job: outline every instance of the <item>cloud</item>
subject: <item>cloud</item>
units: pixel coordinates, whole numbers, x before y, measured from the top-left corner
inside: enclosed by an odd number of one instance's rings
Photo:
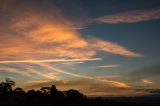
[[[68,65],[71,66],[69,65],[79,64],[83,64],[85,62],[80,61],[78,62],[64,62],[60,64]]]
[[[143,91],[149,93],[149,95],[153,96],[155,94],[160,94],[160,89],[155,89],[145,88],[143,89],[135,89],[138,91]]]
[[[17,74],[21,75],[21,77],[25,80],[23,81],[24,83],[26,79],[35,79],[33,80],[38,79],[53,80],[61,80],[62,78],[60,77],[58,72],[51,71],[46,69],[46,68],[38,66],[37,64],[29,63],[26,64],[25,62],[25,64],[21,63],[15,63],[17,64],[13,63],[15,64],[1,64],[0,67],[0,72],[4,72],[4,73],[8,72],[13,74],[11,75]],[[18,79],[18,76],[17,77]]]
[[[97,68],[113,68],[121,66],[119,65],[103,65],[101,66],[97,66]]]
[[[17,60],[13,61],[15,60],[11,61],[0,61],[0,63],[43,63],[48,62],[46,63],[53,62],[79,62],[86,61],[90,61],[103,60],[100,58],[84,58],[80,59],[57,59],[43,60]]]
[[[74,80],[69,80],[61,77],[61,79],[59,80],[52,79],[48,79],[48,83],[45,79],[45,81],[41,80],[43,81],[37,81],[33,80],[29,81],[31,83],[25,83],[23,86],[23,88],[27,89],[30,88],[35,88],[43,86],[48,86],[52,84],[55,84],[62,89],[65,89],[74,88],[84,92],[87,94],[89,94],[88,93],[84,91],[88,91],[93,87],[97,88],[95,89],[96,93],[101,91],[102,89],[104,93],[105,92],[108,92],[108,89],[107,91],[103,89],[110,88],[114,88],[116,92],[117,87],[118,88],[130,88],[130,87],[127,83],[119,81],[110,80],[106,80],[106,78],[111,78],[116,76],[110,76],[106,77],[102,76],[88,76],[75,73],[71,73],[71,72],[67,70],[63,70],[56,67],[52,65],[52,66],[48,64],[42,63],[35,63],[38,65],[45,68],[45,69],[49,71],[50,72],[44,73],[40,73],[40,75],[39,74],[39,72],[33,72],[36,71],[32,69],[28,69],[30,73],[31,72],[37,73],[37,75],[42,76],[43,78],[43,76],[48,78],[48,77],[47,73],[52,72],[54,73],[54,71],[60,74],[64,74],[75,77]],[[101,88],[94,87],[98,85],[101,86],[103,85],[103,87]],[[104,79],[105,77],[105,80],[101,80]],[[78,79],[75,79],[76,78]]]
[[[146,84],[154,84],[154,82],[146,79],[143,79],[142,82]]]
[[[124,76],[126,76],[126,78],[127,82],[132,84],[132,86],[139,88],[145,89],[146,87],[149,88],[158,88],[160,86],[159,81],[160,83],[160,79],[159,77],[160,73],[159,68],[160,70],[160,65],[158,64],[153,64],[155,65],[146,66],[135,70],[131,70],[131,71],[125,73]]]
[[[75,23],[71,20],[67,19],[61,11],[55,7],[46,12],[42,11],[41,8],[35,7],[37,6],[32,6],[33,4],[29,6],[31,8],[28,8],[28,4],[24,4],[16,6],[16,4],[14,3],[8,3],[10,4],[5,4],[6,6],[3,10],[3,14],[1,15],[2,23],[1,29],[3,29],[1,33],[2,33],[0,37],[0,60],[28,60],[26,59],[35,60],[46,60],[54,58],[69,58],[74,59],[89,58],[94,57],[97,53],[97,51],[103,51],[103,52],[132,57],[136,57],[140,55],[124,47],[119,44],[113,43],[115,42],[101,40],[97,38],[92,38],[92,39],[81,36],[77,29],[82,29],[86,27],[76,26]],[[9,21],[4,21],[5,19],[9,19]],[[12,8],[17,8],[15,9]]]
[[[114,14],[105,16],[98,18],[98,21],[102,23],[112,24],[125,23],[136,23],[146,21],[160,19],[160,7],[155,7],[157,8],[153,8],[141,10],[134,10],[121,13]]]
[[[27,81],[24,83],[30,84],[34,84],[43,83],[47,83],[49,81],[47,80],[33,80],[31,81]]]
[[[28,81],[25,83],[23,83],[23,89],[27,90],[28,89],[35,88],[33,89],[38,89],[42,87],[43,86],[49,86],[53,84],[58,86],[56,87],[61,90],[67,90],[71,88],[74,89],[78,90],[86,95],[90,95],[95,96],[99,95],[103,96],[108,95],[122,95],[120,96],[129,95],[138,95],[144,93],[142,92],[138,92],[130,88],[125,88],[121,86],[118,86],[117,88],[117,84],[112,84],[114,83],[118,83],[116,82],[120,83],[118,81],[114,82],[108,82],[104,84],[104,82],[92,79],[88,79],[88,80],[82,78],[82,79],[73,80],[69,80],[65,79],[57,81],[53,80],[38,80]]]
[[[26,66],[28,67],[23,66],[23,70],[21,69],[19,68],[21,67],[17,68],[5,67],[1,67],[0,70],[0,72],[6,72],[22,75],[24,77],[26,77],[34,79],[35,75],[37,79],[42,78],[40,79],[44,78],[42,79],[57,80],[62,80],[60,79],[62,78],[58,77],[58,73],[54,72],[45,71],[43,72],[39,70],[33,69],[35,68],[31,68],[31,66]]]
[[[104,80],[100,80],[103,82],[107,84],[111,84],[110,85],[122,88],[130,88],[130,87],[127,83],[116,81]]]
[[[68,71],[57,68],[48,64],[39,64],[39,65],[49,69],[50,70],[51,70],[64,74],[76,77],[80,78],[93,79],[93,77],[89,76],[83,75],[72,73]]]
[[[138,81],[144,79],[149,79],[158,81],[159,80],[160,70],[159,72],[160,68],[160,65],[159,64],[156,64],[152,65],[140,68],[141,69],[133,70],[129,73],[127,74],[130,76],[130,80],[132,81],[135,80],[133,81]]]
[[[75,73],[73,73],[69,71],[62,69],[60,69],[52,65],[43,63],[37,63],[38,65],[43,67],[47,69],[52,71],[56,71],[56,72],[68,75],[79,78],[82,78],[87,80],[88,79],[94,79],[98,80],[104,78],[110,78],[121,77],[119,76],[88,76]]]
[[[30,76],[28,73],[21,70],[11,68],[5,67],[7,68],[0,68],[0,72],[6,72],[19,74],[23,76]]]
[[[57,73],[51,72],[53,73],[45,72],[41,72],[32,68],[27,68],[28,72],[31,73],[35,74],[37,77],[50,79],[51,80],[61,80],[63,78],[59,77],[58,77]]]
[[[112,80],[105,80],[101,81],[102,77],[95,77],[87,75],[80,74],[76,72],[72,73],[71,71],[60,68],[53,63],[57,63],[73,62],[80,62],[101,60],[101,58],[95,58],[97,55],[97,51],[101,51],[107,53],[105,54],[111,53],[109,54],[120,55],[130,57],[137,57],[141,56],[141,55],[119,44],[109,41],[93,37],[89,38],[85,38],[77,31],[86,27],[80,26],[70,20],[56,7],[52,6],[52,8],[48,7],[45,11],[40,7],[38,7],[35,3],[31,4],[26,1],[16,3],[15,1],[8,1],[1,4],[2,8],[0,10],[0,24],[1,22],[0,30],[1,34],[0,39],[0,61],[1,65],[12,64],[17,65],[16,70],[13,67],[12,70],[6,69],[6,71],[23,75],[29,74],[33,77],[30,79],[26,88],[37,87],[43,86],[47,84],[56,84],[59,86],[68,88],[75,88],[88,92],[93,93],[93,91],[100,92],[101,90],[106,93],[106,88],[115,88],[115,90],[110,89],[112,93],[121,88],[130,88],[125,82],[121,82]],[[70,79],[65,79],[61,76],[66,76]],[[21,72],[24,68],[25,73]],[[77,79],[81,81],[74,81]],[[52,64],[48,62],[53,62]],[[72,79],[73,81],[69,80]]]
[[[55,81],[59,81],[64,83],[67,84],[71,82],[69,81],[68,83],[68,80],[63,78],[63,77],[58,76],[62,74],[63,74],[71,76],[76,78],[81,79],[88,81],[92,80],[92,81],[94,80],[97,84],[100,83],[98,84],[104,83],[109,86],[117,87],[122,88],[129,87],[123,82],[116,81],[110,80],[102,80],[102,79],[118,77],[116,76],[88,76],[75,73],[73,73],[67,70],[60,69],[52,65],[52,66],[48,64],[42,63],[37,63],[35,64],[41,66],[39,67],[46,69],[43,71],[39,70],[32,66],[26,64],[23,66],[24,70],[25,71],[19,70],[18,71],[13,68],[10,68],[10,71],[8,68],[3,70],[6,72],[18,73],[18,74],[26,76],[27,75],[33,77],[29,82],[23,81],[26,85],[22,85],[25,86],[24,88],[32,87],[33,84],[33,87],[40,86],[38,87],[43,86],[45,86],[45,83],[49,83],[46,81],[50,81],[51,80],[55,82]],[[91,85],[93,84],[90,81]],[[44,80],[40,80],[41,79],[45,79]],[[79,86],[81,86],[80,84],[82,83],[80,83]],[[36,79],[40,79],[38,80]],[[35,80],[32,80],[33,79]],[[32,85],[29,85],[30,84]]]
[[[91,42],[93,45],[92,46],[98,50],[110,53],[115,54],[126,56],[131,57],[140,57],[141,55],[131,51],[124,47],[118,44],[114,43],[110,41],[107,41],[96,38],[92,38],[91,41]]]
[[[27,81],[22,84],[22,88],[25,90],[32,89],[30,88],[34,89],[38,89],[42,87],[43,86],[48,86],[52,84],[57,84],[58,81],[59,84],[64,83],[60,80],[56,81],[57,80],[31,80]]]
[[[7,24],[9,26],[2,29],[8,30],[9,33],[5,32],[7,33],[2,34],[1,38],[5,40],[3,42],[4,46],[0,48],[1,54],[1,58],[13,58],[13,56],[17,58],[23,59],[24,58],[34,58],[38,59],[39,57],[50,58],[56,57],[81,58],[90,57],[94,55],[95,55],[95,51],[93,50],[88,49],[88,44],[85,39],[84,39],[78,34],[77,29],[82,29],[80,28],[74,27],[72,22],[64,17],[61,13],[59,13],[55,7],[54,11],[52,8],[51,14],[44,13],[39,11],[39,9],[32,7],[30,8],[34,9],[30,11],[30,9],[26,8],[25,8],[14,10],[11,9],[12,6],[8,7],[6,11],[8,10],[10,14],[7,18],[11,19],[10,15],[13,15],[11,21],[6,22],[4,26]],[[21,14],[16,14],[18,13],[23,13]]]
[[[119,76],[96,76],[96,78],[101,78],[99,79],[104,78],[110,78],[121,77]]]
[[[160,89],[149,89],[147,90],[148,89],[144,90],[147,91],[151,93],[158,94],[160,94]]]

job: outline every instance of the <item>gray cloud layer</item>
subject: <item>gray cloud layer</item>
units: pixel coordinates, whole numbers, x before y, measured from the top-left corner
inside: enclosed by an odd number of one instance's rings
[[[157,76],[157,79],[160,75],[160,64],[155,65],[149,66],[138,70],[132,71],[134,72],[130,73],[136,77],[142,78],[147,77],[152,77],[156,78]]]
[[[149,89],[155,88],[159,88],[160,79],[159,75],[160,77],[160,64],[155,64],[157,65],[153,65],[142,68],[135,70],[132,71],[126,74],[126,76],[130,76],[126,78],[128,78],[128,82],[129,82],[138,87],[139,88],[143,88],[143,89],[147,87]]]

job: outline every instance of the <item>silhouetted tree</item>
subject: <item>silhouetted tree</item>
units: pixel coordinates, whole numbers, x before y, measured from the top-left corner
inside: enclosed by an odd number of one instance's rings
[[[59,91],[57,90],[55,85],[52,85],[50,88],[50,94],[55,94]]]
[[[134,104],[127,104],[122,102],[110,100],[104,100],[100,97],[96,98],[89,98],[84,95],[78,91],[73,89],[66,91],[60,91],[55,87],[57,86],[53,85],[49,87],[43,87],[39,90],[37,90],[37,91],[33,89],[26,92],[21,88],[15,88],[13,91],[11,87],[15,85],[15,82],[10,79],[6,79],[6,82],[1,82],[0,85],[0,106],[134,106]],[[146,106],[146,104],[137,105],[136,103],[136,106]]]
[[[15,82],[8,78],[6,78],[6,82],[1,82],[0,85],[0,98],[3,99],[4,99],[9,97],[12,91],[12,86],[15,86]]]
[[[70,103],[71,104],[79,104],[84,105],[85,100],[84,95],[79,92],[79,91],[71,89],[72,90],[65,91],[65,93],[67,97],[67,99]]]
[[[14,93],[17,95],[24,95],[25,93],[25,91],[21,88],[16,88],[15,90],[14,88]]]
[[[27,95],[29,99],[33,99],[36,98],[36,91],[32,89],[33,90],[29,90],[27,93]]]
[[[50,87],[42,87],[40,90],[41,92],[46,94],[50,94]]]
[[[6,82],[1,82],[0,85],[0,93],[7,92],[13,91],[12,90],[12,86],[15,86],[15,82],[8,78],[6,78]]]

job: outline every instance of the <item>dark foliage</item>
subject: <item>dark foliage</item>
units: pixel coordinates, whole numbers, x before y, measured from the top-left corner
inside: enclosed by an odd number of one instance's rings
[[[150,106],[152,105],[140,104],[132,104],[130,103],[117,101],[99,97],[94,98],[90,98],[84,95],[78,91],[73,89],[66,91],[61,91],[57,90],[55,85],[53,85],[50,87],[43,87],[39,90],[36,91],[32,89],[27,92],[26,92],[21,88],[15,88],[13,91],[12,86],[16,85],[15,84],[15,82],[9,79],[6,79],[6,82],[1,82],[0,85],[0,106],[135,106],[133,105],[140,106]]]

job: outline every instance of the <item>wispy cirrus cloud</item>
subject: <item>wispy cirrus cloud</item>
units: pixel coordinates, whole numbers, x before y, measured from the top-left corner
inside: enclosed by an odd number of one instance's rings
[[[121,66],[117,64],[113,64],[115,65],[107,65],[97,66],[97,68],[115,68]]]
[[[110,85],[122,88],[130,88],[132,86],[130,86],[126,83],[118,81],[106,80],[101,80],[103,83],[110,84]]]
[[[38,77],[40,78],[44,78],[52,80],[62,80],[60,79],[62,78],[57,75],[58,73],[51,72],[53,73],[49,72],[51,73],[47,72],[41,72],[38,70],[36,70],[32,68],[27,68],[27,70],[29,73],[33,73],[34,74]]]
[[[0,72],[6,72],[19,74],[23,76],[30,76],[27,72],[20,70],[7,67],[3,68],[0,67]]]
[[[126,23],[134,23],[146,21],[160,19],[160,7],[155,7],[157,8],[144,9],[140,10],[136,10],[128,11],[120,13],[109,15],[104,16],[97,19],[99,22],[104,23],[111,24]]]
[[[92,38],[91,41],[93,45],[92,46],[98,50],[109,53],[120,55],[131,57],[139,57],[143,56],[137,53],[133,52],[130,50],[118,44],[114,43],[110,41],[106,41],[101,39],[96,38]]]
[[[40,11],[40,10],[36,8],[31,6],[32,10],[29,9],[24,6],[23,8],[15,10],[13,10],[14,5],[10,4],[12,6],[8,6],[8,7],[3,9],[3,13],[9,15],[4,15],[5,17],[6,18],[11,20],[9,21],[3,21],[3,26],[2,24],[1,29],[3,29],[7,30],[7,32],[3,30],[2,32],[2,36],[0,36],[1,41],[0,44],[4,46],[0,46],[0,59],[3,60],[24,60],[28,59],[33,60],[46,60],[54,58],[69,58],[74,59],[89,58],[94,57],[97,53],[97,51],[102,51],[108,53],[126,56],[130,57],[134,57],[141,56],[133,51],[132,51],[119,44],[114,43],[114,42],[102,40],[97,38],[88,39],[81,36],[77,29],[83,29],[83,27],[77,27],[72,21],[67,19],[63,14],[64,13],[59,12],[57,8],[50,10],[51,14],[47,12]],[[4,17],[0,17],[3,19]],[[8,11],[7,13],[5,12]]]
[[[60,69],[52,65],[52,66],[48,64],[42,63],[39,63],[37,64],[49,70],[51,71],[49,72],[53,72],[54,71],[59,73],[60,74],[64,74],[74,77],[81,79],[89,80],[93,80],[99,83],[104,83],[108,85],[109,86],[111,86],[121,88],[129,88],[132,87],[127,84],[127,83],[120,81],[108,80],[105,78],[110,78],[121,77],[119,76],[91,76],[83,75],[75,73],[70,72],[66,70]],[[30,69],[28,70],[32,72],[33,71],[35,72],[33,73],[38,73],[39,76],[39,72],[36,71],[32,69]],[[40,76],[46,76],[46,74],[48,79],[48,75],[47,73],[45,74],[46,73],[42,74],[40,72]],[[56,81],[62,81],[65,79],[63,78],[60,79]],[[67,83],[64,84],[68,84],[70,81],[68,82],[67,80]]]
[[[30,81],[26,81],[25,83],[31,84],[36,83],[45,83],[49,81],[47,80],[34,80]]]
[[[95,86],[104,84],[110,87],[111,86],[115,88],[128,88],[130,87],[127,83],[119,81],[111,80],[107,80],[107,76],[94,76],[84,75],[83,72],[72,72],[67,69],[60,68],[54,65],[55,61],[57,63],[73,62],[70,64],[74,63],[89,61],[94,61],[101,60],[101,58],[95,58],[97,55],[97,51],[100,51],[108,54],[108,53],[116,55],[120,55],[130,57],[140,57],[141,55],[127,48],[123,45],[115,43],[110,41],[104,40],[94,37],[86,38],[81,35],[78,30],[84,29],[86,27],[74,25],[75,23],[65,17],[63,13],[56,8],[48,9],[50,11],[45,11],[30,4],[28,9],[27,2],[25,5],[21,2],[17,5],[11,1],[9,1],[13,3],[6,4],[2,10],[2,15],[0,15],[0,24],[1,22],[0,30],[1,34],[0,39],[0,64],[16,64],[17,66],[21,66],[21,68],[17,67],[17,70],[13,69],[6,69],[6,72],[10,72],[19,74],[24,75],[31,75],[32,77],[28,83],[30,88],[34,86],[34,84],[39,84],[35,86],[42,86],[46,84],[48,80],[53,80],[56,84],[60,84],[64,85],[63,81],[66,81],[65,84],[69,84],[73,86],[77,85],[80,89],[83,84],[85,90],[89,92],[92,88],[92,91]],[[73,80],[71,82],[60,76],[73,76]],[[76,79],[83,79],[83,82],[79,82],[73,81]],[[21,72],[22,70],[22,66],[25,70],[25,72]],[[38,68],[33,66],[38,64]],[[113,78],[113,76],[108,76],[108,78]],[[103,87],[104,91],[107,88]],[[36,80],[40,78],[42,80]],[[89,81],[86,84],[85,81]]]
[[[17,60],[13,61],[15,60],[11,61],[0,61],[0,63],[43,63],[48,62],[46,63],[53,62],[77,62],[90,61],[103,60],[100,58],[83,58],[81,59],[55,59],[41,60]]]
[[[93,77],[84,75],[76,74],[77,73],[72,73],[68,71],[61,69],[55,67],[48,64],[45,64],[39,63],[39,65],[54,71],[60,73],[68,75],[75,77],[81,78],[92,79],[93,79]]]
[[[34,76],[39,79],[40,78],[44,78],[50,80],[59,80],[62,78],[58,77],[57,73],[53,72],[47,72],[49,71],[42,72],[38,70],[36,70],[32,68],[28,68],[29,66],[26,68],[25,66],[24,68],[23,66],[24,70],[16,68],[4,67],[0,67],[0,72],[8,72],[9,73],[22,75],[24,77],[33,78],[34,80],[34,77],[32,76]]]
[[[76,89],[88,95],[94,95],[94,96],[98,95],[102,95],[102,96],[110,94],[113,95],[131,95],[129,94],[135,95],[139,95],[136,91],[131,89],[132,88],[128,88],[128,84],[124,82],[115,81],[111,81],[109,80],[106,82],[93,79],[88,79],[88,80],[81,78],[83,79],[73,80],[67,80],[65,79],[57,81],[53,80],[39,80],[27,81],[24,85],[23,83],[23,88],[27,90],[27,89],[34,88],[36,89],[41,87],[42,86],[50,86],[52,84],[56,84],[60,90],[67,90],[71,88]],[[126,86],[127,84],[127,88]]]
[[[79,64],[83,64],[85,62],[81,61],[77,61],[79,62],[64,62],[60,64],[68,65],[71,66],[69,65]]]
[[[106,76],[96,76],[96,78],[101,78],[99,79],[103,78],[101,79],[106,78],[112,78],[121,77],[119,76],[110,76],[104,75]]]

